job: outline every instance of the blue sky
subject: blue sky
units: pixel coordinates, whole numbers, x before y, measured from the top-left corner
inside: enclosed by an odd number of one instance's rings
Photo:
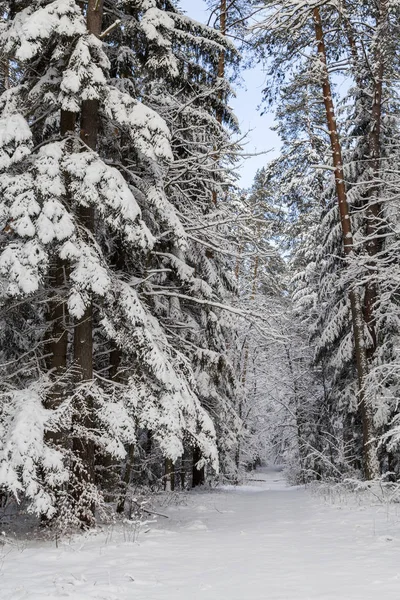
[[[279,140],[275,133],[269,129],[273,124],[273,114],[271,113],[261,116],[257,108],[261,102],[261,92],[264,86],[265,77],[260,65],[242,72],[242,76],[244,80],[242,87],[237,89],[237,97],[232,99],[230,103],[235,112],[240,124],[242,134],[248,133],[248,141],[245,147],[245,153],[255,153],[269,151],[267,155],[253,156],[243,161],[240,183],[243,187],[251,186],[256,171],[263,166],[271,158],[276,155],[279,148]],[[209,12],[203,0],[180,0],[180,6],[190,16],[203,23],[207,22]]]

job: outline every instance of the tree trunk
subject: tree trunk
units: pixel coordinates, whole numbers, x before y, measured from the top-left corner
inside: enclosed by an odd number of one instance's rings
[[[134,452],[135,448],[134,444],[130,444],[128,449],[125,468],[124,475],[122,481],[122,485],[123,487],[122,492],[119,498],[116,510],[118,514],[122,514],[124,511],[127,494],[128,489],[131,481],[131,476],[133,468],[134,462]]]
[[[367,349],[367,358],[372,359],[377,347],[377,338],[375,314],[375,306],[378,299],[378,288],[376,280],[377,268],[377,257],[383,248],[382,235],[384,226],[383,209],[380,198],[381,130],[383,82],[385,67],[385,61],[382,46],[386,40],[385,30],[387,23],[387,0],[380,0],[377,27],[379,41],[376,46],[373,63],[375,67],[373,75],[373,88],[371,118],[369,140],[369,156],[372,184],[368,192],[366,220],[367,250],[370,260],[368,265],[369,277],[365,290],[364,305],[364,316],[370,336],[370,343]]]
[[[66,283],[68,266],[66,262],[57,257],[49,272],[49,282],[52,289],[52,296],[49,304],[49,308],[47,318],[50,328],[48,335],[50,339],[46,344],[47,366],[50,372],[53,383],[51,390],[46,399],[46,408],[53,409],[57,407],[61,401],[62,391],[66,381],[61,381],[65,374],[67,366],[67,352],[68,342],[67,319],[67,307],[64,297],[63,289]],[[69,132],[75,132],[76,117],[75,113],[65,111],[61,111],[60,124],[60,132],[63,137]],[[46,439],[55,441],[60,438],[60,432],[46,432]],[[68,191],[68,181],[66,181],[66,203],[69,204]],[[72,151],[72,144],[67,143],[67,151]]]
[[[60,405],[66,392],[65,388],[67,384],[66,378],[67,366],[68,338],[67,321],[68,317],[67,306],[64,297],[64,289],[67,283],[68,263],[56,257],[54,263],[50,265],[48,280],[51,289],[47,315],[48,330],[45,337],[46,368],[50,371],[51,388],[44,401],[44,405],[46,409],[54,410]],[[61,111],[60,120],[60,132],[63,137],[69,132],[74,132],[76,123],[76,113]],[[46,443],[53,445],[60,445],[67,446],[65,431],[55,431],[47,430],[44,435]],[[65,200],[66,204],[70,204],[68,185],[68,176],[65,175],[66,196]],[[42,525],[47,525],[51,522],[47,517],[41,516]],[[67,152],[72,150],[72,143],[68,142],[66,148]]]
[[[227,30],[227,0],[221,0],[220,9],[220,27],[219,32],[224,36],[226,36]],[[225,75],[225,51],[221,50],[219,57],[218,68],[217,73],[218,79],[223,79]],[[221,89],[219,95],[219,99],[221,103],[220,107],[217,110],[217,119],[220,124],[222,124],[223,116],[223,107],[222,103],[224,99],[224,95]]]
[[[338,134],[331,88],[327,66],[326,51],[324,40],[322,24],[319,8],[313,10],[316,39],[318,46],[318,57],[323,75],[322,88],[327,122],[330,138],[334,170],[336,191],[342,230],[344,249],[346,257],[350,258],[354,252],[352,229],[344,179],[341,145]],[[379,476],[379,469],[374,438],[373,413],[365,398],[365,382],[368,372],[368,363],[364,333],[364,317],[359,290],[351,289],[349,294],[351,310],[358,380],[358,396],[363,428],[363,444],[364,476],[369,480]]]
[[[47,320],[49,324],[49,330],[47,334],[46,351],[47,358],[46,363],[48,370],[49,368],[52,383],[50,392],[46,397],[45,405],[47,409],[56,409],[62,398],[62,391],[66,381],[61,381],[65,374],[67,365],[67,356],[68,334],[66,325],[67,315],[66,304],[63,298],[63,288],[65,284],[67,264],[57,257],[54,265],[50,268],[49,275],[49,283],[52,289],[52,296],[49,302],[49,308],[47,316]],[[46,434],[47,441],[54,441],[60,438],[60,433],[48,431]]]
[[[82,382],[87,382],[93,379],[93,308],[91,303],[86,309],[82,318],[76,321],[74,331],[74,362],[77,381]],[[76,464],[77,492],[74,497],[78,503],[85,491],[86,484],[94,484],[95,478],[94,445],[91,440],[78,438],[74,438],[73,447],[82,464]],[[97,100],[86,100],[82,103],[81,118],[81,138],[89,148],[96,151],[99,125],[99,106]],[[103,0],[89,0],[87,7],[87,29],[89,33],[99,36],[101,32],[103,13]],[[81,225],[88,233],[94,233],[95,216],[93,206],[85,207],[81,206],[78,210],[78,217]],[[90,395],[86,399],[85,415],[82,420],[82,424],[89,430],[93,428],[93,407]],[[92,503],[80,516],[83,526],[92,525],[94,518],[94,507]]]
[[[173,461],[169,458],[165,458],[165,465],[164,486],[164,490],[168,492],[173,491],[174,491],[175,487],[175,470]]]
[[[220,9],[220,33],[225,36],[226,34],[227,10],[227,4],[226,0],[221,0]],[[217,73],[218,79],[223,79],[225,74],[225,50],[220,51]],[[221,89],[218,95],[218,97],[221,104],[217,109],[216,113],[216,117],[219,124],[222,124],[223,118],[223,108],[222,104],[223,100],[223,93]],[[213,190],[212,195],[212,200],[214,205],[217,205],[217,192]],[[218,155],[215,160],[218,161]]]
[[[196,465],[201,458],[200,450],[196,446],[193,450],[193,459],[192,482],[192,487],[196,487],[205,484],[205,471],[204,467],[198,469]]]

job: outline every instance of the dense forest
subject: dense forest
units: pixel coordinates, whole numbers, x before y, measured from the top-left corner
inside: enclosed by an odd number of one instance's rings
[[[210,22],[205,26],[184,13],[177,0],[0,0],[0,506],[34,514],[42,525],[56,528],[89,527],[111,510],[123,516],[136,490],[183,489],[221,482],[240,483],[245,472],[265,463],[283,464],[290,481],[398,479],[400,472],[400,279],[399,142],[400,4],[395,0],[208,0]],[[262,63],[265,74],[262,108],[275,113],[275,128],[282,142],[280,154],[258,171],[251,189],[240,189],[237,175],[246,137],[229,105],[247,64]]]

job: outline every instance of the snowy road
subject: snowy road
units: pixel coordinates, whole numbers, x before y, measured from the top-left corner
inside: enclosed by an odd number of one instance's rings
[[[237,489],[225,489],[212,493],[197,493],[190,495],[187,505],[167,508],[170,519],[160,521],[147,533],[142,533],[137,544],[125,540],[119,529],[65,542],[56,550],[54,543],[30,545],[22,549],[5,549],[0,564],[0,600],[53,599],[65,597],[76,600],[317,600],[400,600],[400,518],[395,507],[352,508],[327,504],[300,488],[285,487],[278,474],[258,472],[255,477],[265,480]]]

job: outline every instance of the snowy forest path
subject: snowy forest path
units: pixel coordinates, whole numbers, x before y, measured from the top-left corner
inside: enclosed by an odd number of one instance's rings
[[[396,505],[364,506],[350,506],[348,502],[332,505],[301,487],[286,486],[280,472],[260,470],[249,476],[248,484],[238,487],[224,486],[212,491],[201,490],[190,494],[181,505],[170,504],[162,509],[169,517],[143,530],[137,543],[133,543],[128,529],[115,528],[60,543],[57,549],[53,543],[29,543],[21,552],[4,550],[0,573],[0,596],[2,600],[53,599],[65,597],[75,600],[330,600],[400,600],[400,518]]]

